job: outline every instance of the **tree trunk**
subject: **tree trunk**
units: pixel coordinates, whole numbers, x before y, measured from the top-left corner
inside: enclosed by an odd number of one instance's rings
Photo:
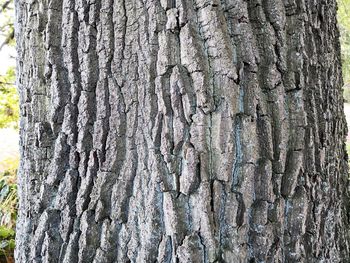
[[[340,52],[335,0],[139,0],[17,0],[18,85],[21,97],[21,162],[19,176],[19,213],[17,225],[16,262],[234,262],[350,262],[348,167],[344,144],[347,131],[343,110]]]

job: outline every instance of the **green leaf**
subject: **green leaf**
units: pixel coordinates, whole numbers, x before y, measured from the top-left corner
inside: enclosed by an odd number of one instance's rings
[[[12,250],[14,250],[15,246],[15,240],[14,239],[10,239],[9,241],[8,239],[8,244],[7,249]]]
[[[15,233],[13,229],[2,226],[0,226],[0,238],[7,239],[11,237],[14,237],[15,235]]]

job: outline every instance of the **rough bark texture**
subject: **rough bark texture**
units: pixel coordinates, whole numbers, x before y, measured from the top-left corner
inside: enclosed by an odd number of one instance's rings
[[[348,174],[344,142],[347,131],[343,110],[341,71],[335,0],[45,0],[17,0],[18,83],[21,96],[21,165],[19,175],[20,205],[17,232],[16,262],[254,262],[349,262]]]

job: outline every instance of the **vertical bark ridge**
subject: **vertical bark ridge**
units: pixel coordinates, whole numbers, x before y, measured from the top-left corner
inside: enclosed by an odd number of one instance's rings
[[[335,18],[335,1],[329,0],[319,3],[315,1],[225,0],[142,0],[138,1],[47,0],[38,2],[17,1],[18,81],[21,98],[21,170],[19,175],[20,203],[16,257],[19,262],[317,262],[348,262],[349,240],[347,208],[348,190],[347,169],[343,145],[346,129],[342,106],[338,34]]]

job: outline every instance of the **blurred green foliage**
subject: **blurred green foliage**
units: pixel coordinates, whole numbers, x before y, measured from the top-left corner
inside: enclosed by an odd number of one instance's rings
[[[1,161],[0,164],[1,165],[6,168],[0,173],[0,225],[10,227],[10,228],[15,226],[15,222],[17,211],[17,192],[16,177],[19,160],[17,156],[15,157],[6,159]]]
[[[10,67],[4,76],[0,76],[0,128],[11,127],[18,128],[19,110],[19,100],[17,90],[14,84],[15,82],[15,69]]]
[[[17,189],[16,178],[18,163],[19,161],[17,156],[13,158],[9,158],[1,161],[0,165],[5,168],[0,174],[0,261],[2,257],[6,258],[6,261],[10,262],[9,258],[12,258],[13,251],[15,246],[15,225],[17,213],[18,200],[17,199]]]
[[[15,69],[12,67],[8,69],[6,73],[1,72],[0,77],[0,128],[9,127],[18,128],[19,108],[18,101],[19,101],[15,84]],[[2,51],[3,47],[14,46],[15,42],[14,37],[14,5],[13,0],[0,0],[0,51]],[[1,54],[5,55],[7,51]]]
[[[0,0],[0,37],[5,40],[3,40],[0,44],[0,49],[5,46],[8,45],[14,45],[15,41],[14,36],[14,7],[13,0]]]
[[[341,41],[342,57],[343,76],[344,80],[344,97],[346,101],[350,103],[350,0],[338,0],[338,19],[341,36],[340,41]]]
[[[15,247],[15,231],[11,228],[9,228],[4,226],[0,226],[0,255],[3,256],[12,255]]]
[[[15,245],[15,225],[17,213],[17,191],[16,178],[18,163],[18,156],[13,156],[0,161],[0,262],[14,262],[13,257],[13,253]],[[7,70],[5,74],[1,73],[0,78],[0,128],[4,128],[11,127],[17,129],[18,127],[19,113],[19,101],[17,91],[15,85],[15,69],[12,67]],[[13,4],[13,0],[0,0],[0,50],[6,46],[14,46],[14,28],[13,24],[14,20]]]

